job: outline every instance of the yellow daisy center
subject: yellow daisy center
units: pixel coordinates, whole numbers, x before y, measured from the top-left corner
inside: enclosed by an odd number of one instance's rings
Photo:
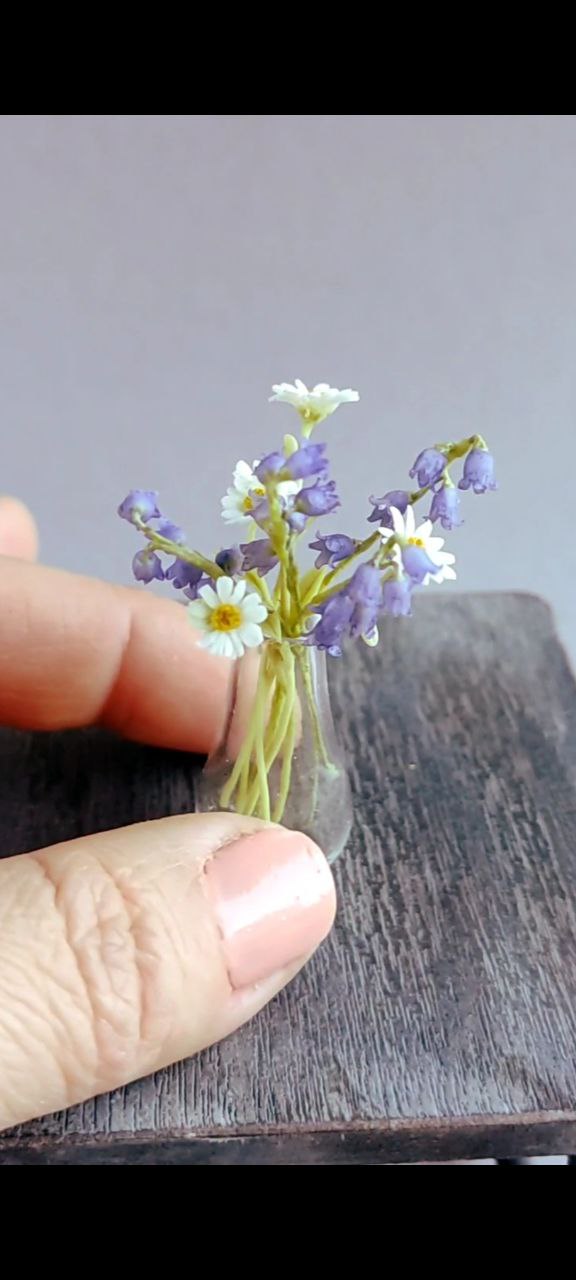
[[[408,538],[408,545],[411,545],[419,547],[424,547],[424,541],[420,538],[414,537]]]
[[[210,629],[221,632],[229,632],[237,629],[241,626],[242,620],[242,614],[240,609],[235,605],[227,603],[222,603],[212,610],[210,617]]]
[[[266,490],[260,487],[253,490],[252,493],[245,496],[242,502],[242,509],[245,513],[249,513],[254,507],[253,496],[264,497]]]

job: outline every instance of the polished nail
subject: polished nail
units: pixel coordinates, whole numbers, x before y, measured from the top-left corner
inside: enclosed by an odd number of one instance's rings
[[[241,838],[219,850],[208,862],[205,869],[207,891],[214,908],[223,943],[231,984],[238,989],[261,981],[306,955],[326,936],[333,922],[335,910],[335,894],[332,876],[325,858],[317,846],[304,835],[279,828],[267,828]]]

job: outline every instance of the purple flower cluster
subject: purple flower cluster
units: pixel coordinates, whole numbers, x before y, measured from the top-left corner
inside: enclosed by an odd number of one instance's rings
[[[326,445],[322,443],[309,443],[300,447],[288,459],[281,452],[275,452],[265,456],[256,468],[256,474],[262,485],[272,478],[278,481],[299,480],[316,475],[324,475],[328,469],[328,462],[325,456]]]
[[[383,590],[380,572],[371,564],[364,564],[357,569],[346,588],[332,596],[318,611],[321,616],[306,642],[328,652],[332,656],[341,656],[343,639],[347,636],[355,637],[370,634],[377,624],[377,619],[383,603]]]
[[[443,528],[448,531],[458,527],[464,522],[459,518],[460,498],[458,490],[472,489],[477,494],[497,488],[494,478],[494,460],[491,454],[482,444],[469,450],[464,460],[463,473],[457,488],[447,474],[447,464],[446,453],[436,448],[427,448],[418,455],[409,473],[412,478],[416,478],[421,489],[432,489],[432,501],[428,517],[431,522],[439,521]],[[391,508],[395,508],[404,515],[411,498],[410,492],[402,491],[388,491],[382,498],[370,497],[372,512],[368,517],[369,522],[379,523],[380,527],[392,529]],[[449,446],[443,446],[448,453]]]
[[[176,589],[185,591],[186,595],[195,599],[198,589],[204,579],[201,569],[187,561],[177,558],[165,569],[157,550],[152,547],[146,547],[135,555],[132,561],[132,571],[137,581],[147,584],[155,580],[162,581],[170,581]],[[142,525],[152,526],[157,537],[182,546],[186,544],[186,534],[182,528],[163,516],[158,505],[158,491],[132,490],[118,507],[118,515],[140,529]]]
[[[279,514],[292,534],[302,534],[311,518],[323,517],[341,506],[335,483],[330,477],[325,443],[304,442],[288,457],[280,451],[269,453],[253,468],[261,491],[250,490],[249,514],[262,531],[261,538],[221,549],[214,559],[220,570],[232,579],[251,572],[263,577],[279,565],[277,549],[283,537]],[[443,542],[403,534],[396,520],[396,535],[391,554],[373,548],[379,539],[373,536],[366,540],[366,550],[371,547],[374,560],[360,565],[349,580],[320,605],[309,607],[320,615],[305,642],[340,657],[344,638],[374,635],[379,615],[410,616],[413,591],[430,576],[442,580],[429,548]],[[470,437],[459,444],[425,448],[419,454],[408,474],[432,497],[427,519],[448,531],[460,526],[460,491],[471,489],[479,495],[495,488],[494,461],[480,437]],[[151,543],[134,556],[132,566],[135,578],[142,583],[166,580],[193,600],[204,582],[210,581],[201,569],[187,560],[185,532],[160,512],[157,491],[132,490],[118,507],[118,514],[144,533]],[[343,533],[317,533],[309,546],[317,555],[314,568],[332,570],[365,549],[363,544]],[[418,495],[405,490],[392,490],[370,500],[372,511],[367,519],[385,531],[395,532],[394,510],[404,516]],[[162,563],[163,541],[183,550],[166,568]],[[462,475],[457,485],[450,479],[449,468],[455,458],[464,456]],[[407,529],[415,528],[410,512]],[[442,553],[446,566],[454,559]]]
[[[326,456],[326,445],[322,443],[308,443],[302,445],[288,458],[279,451],[266,455],[256,468],[256,476],[264,486],[273,480],[279,485],[288,482],[314,480],[311,484],[301,487],[298,493],[287,496],[279,494],[284,516],[292,532],[299,534],[303,531],[309,518],[316,518],[327,514],[341,506],[334,481],[328,479],[328,460]],[[265,531],[269,515],[268,499],[264,498],[257,506],[252,513],[256,521]]]

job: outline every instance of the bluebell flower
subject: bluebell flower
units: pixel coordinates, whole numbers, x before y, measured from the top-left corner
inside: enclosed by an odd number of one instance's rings
[[[434,486],[441,478],[446,466],[446,458],[439,450],[432,448],[427,448],[420,453],[409,473],[410,477],[417,477],[419,487]]]
[[[269,538],[255,540],[249,543],[241,544],[240,551],[243,557],[242,562],[242,571],[246,573],[255,570],[259,573],[261,577],[273,569],[279,561],[275,553]]]
[[[308,516],[302,512],[287,508],[285,512],[284,517],[293,532],[299,534],[304,531],[308,520]]]
[[[326,445],[319,443],[313,443],[304,445],[298,449],[288,458],[279,451],[266,456],[255,469],[258,479],[263,483],[272,476],[277,476],[281,481],[303,479],[315,475],[326,472],[328,465],[325,455]]]
[[[402,563],[405,571],[414,583],[422,584],[428,576],[434,577],[438,572],[438,565],[431,559],[423,545],[408,544],[402,550]]]
[[[173,586],[177,589],[181,589],[197,586],[202,576],[202,569],[190,562],[179,559],[175,559],[166,571],[165,576],[167,580],[171,581]]]
[[[162,514],[157,505],[158,491],[131,490],[118,508],[118,516],[134,524],[147,523],[150,519],[159,518]]]
[[[167,519],[162,519],[155,530],[161,537],[165,539],[181,545],[186,544],[186,535],[182,528]]]
[[[308,516],[317,516],[327,514],[340,506],[340,500],[336,492],[336,486],[334,481],[319,480],[315,485],[307,487],[301,490],[294,500],[294,510]]]
[[[384,611],[394,617],[403,616],[411,616],[411,604],[413,585],[411,578],[401,576],[386,580],[383,585],[383,605]]]
[[[316,541],[309,544],[310,549],[316,550],[320,553],[314,562],[317,569],[327,565],[334,565],[340,561],[347,558],[353,554],[357,544],[355,540],[346,535],[338,534],[331,534],[324,536],[317,532]]]
[[[343,638],[348,631],[354,608],[354,603],[344,592],[338,592],[319,609],[321,616],[307,642],[322,650],[327,650],[331,656],[339,657],[342,653],[341,642]]]
[[[196,583],[183,589],[183,595],[192,600],[196,600],[203,586],[208,585],[214,588],[215,584],[214,580],[207,576],[202,574]]]
[[[460,497],[457,488],[453,485],[443,484],[434,493],[428,519],[432,522],[439,520],[444,529],[449,530],[461,526],[463,522],[459,518]]]
[[[405,570],[414,583],[426,585],[432,580],[438,583],[457,578],[453,566],[455,559],[454,554],[443,551],[444,539],[433,535],[433,527],[429,520],[425,520],[416,528],[414,507],[410,504],[403,517],[396,509],[392,508],[395,542],[388,553],[397,565]],[[386,547],[390,537],[387,529],[380,533]]]
[[[353,609],[350,621],[350,633],[352,637],[370,634],[376,626],[378,614],[382,606],[382,587],[381,574],[373,565],[365,564],[357,568],[346,590],[346,595],[353,605]]]
[[[227,576],[234,577],[242,571],[244,557],[241,547],[236,545],[231,547],[221,549],[215,557],[215,562],[223,571]]]
[[[388,528],[392,528],[392,518],[390,514],[390,510],[392,506],[404,514],[409,503],[410,495],[407,491],[390,491],[381,498],[377,498],[372,496],[368,499],[375,509],[368,518],[368,522],[377,522],[383,527]]]
[[[327,651],[332,656],[341,656],[341,644],[346,635],[368,637],[370,643],[372,635],[377,639],[377,618],[382,606],[382,585],[380,572],[373,565],[365,564],[358,568],[346,588],[337,593],[319,608],[320,619],[305,642]]]
[[[494,460],[492,455],[488,450],[480,448],[474,448],[467,455],[464,462],[463,474],[458,487],[462,490],[466,490],[472,487],[475,493],[479,494],[498,488],[494,478]]]
[[[134,556],[132,563],[132,571],[137,581],[149,583],[155,579],[162,581],[165,576],[159,556],[150,549],[143,549]]]

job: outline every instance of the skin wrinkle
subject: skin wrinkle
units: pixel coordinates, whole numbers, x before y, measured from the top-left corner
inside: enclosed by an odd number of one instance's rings
[[[6,965],[0,963],[0,974],[5,970],[13,979],[1,1004],[1,1023],[6,1030],[6,1051],[0,1048],[3,1070],[2,1104],[7,1107],[9,1121],[11,1112],[10,1096],[20,1100],[28,1078],[22,1076],[22,1061],[37,1060],[40,1050],[43,1076],[50,1081],[51,1095],[47,1102],[47,1110],[51,1109],[51,1098],[67,1100],[73,1096],[76,1073],[84,1074],[84,1065],[89,1066],[90,1052],[90,1025],[85,1018],[81,1023],[81,1009],[75,1011],[78,1018],[76,1043],[71,1045],[69,1020],[62,998],[62,985],[60,971],[57,980],[57,996],[53,997],[49,979],[53,965],[60,969],[56,952],[64,940],[61,918],[54,908],[55,887],[45,868],[34,855],[30,855],[26,864],[25,896],[36,898],[43,913],[42,923],[58,924],[58,937],[50,930],[46,939],[40,936],[41,948],[49,948],[48,958],[42,950],[38,956],[33,954],[33,966],[29,965],[31,956],[25,952],[22,969],[23,987],[15,992],[13,978],[17,967],[11,954]],[[10,893],[3,895],[2,906],[4,913],[27,905],[16,892],[11,901]],[[16,1060],[15,1071],[10,1059],[14,1056],[9,1052],[20,1045],[22,1049],[21,1060]],[[1,930],[4,937],[10,937],[10,930]],[[40,890],[37,881],[38,872],[41,878]],[[74,1071],[69,1069],[69,1063],[74,1063]],[[44,901],[48,891],[49,903]]]
[[[147,887],[133,884],[133,877],[113,874],[96,858],[72,860],[60,873],[53,875],[50,856],[30,854],[30,863],[39,872],[50,895],[51,918],[61,925],[57,944],[66,943],[66,963],[59,955],[57,963],[59,992],[41,1006],[24,1009],[19,995],[8,994],[4,1009],[3,1023],[9,1048],[21,1045],[24,1059],[50,1055],[50,1080],[59,1080],[58,1093],[66,1106],[77,1097],[78,1077],[90,1080],[92,1093],[112,1086],[117,1072],[125,1069],[126,1061],[141,1061],[144,1073],[173,1029],[180,1005],[184,976],[185,941],[179,929],[177,941],[171,937],[170,901],[159,891],[157,876]],[[42,966],[43,983],[55,957],[45,957],[46,939],[41,940],[37,966]],[[75,914],[79,909],[93,913],[91,918],[77,922]],[[78,896],[78,877],[82,878],[85,890],[81,903]],[[73,1008],[60,998],[63,991],[72,996]],[[26,989],[31,991],[29,971]],[[13,1089],[18,1090],[19,1081],[15,1078]]]
[[[138,884],[138,876],[127,869],[114,872],[97,858],[92,858],[88,866],[72,861],[65,869],[57,888],[56,905],[65,924],[67,940],[85,990],[95,1036],[97,1088],[107,1086],[127,1060],[137,1058],[143,1062],[143,1070],[151,1062],[166,1039],[182,982],[182,963],[174,964],[175,951],[169,927],[172,922],[163,918],[158,887]],[[80,929],[74,914],[79,910],[88,913],[88,921],[80,917]]]
[[[78,869],[82,876],[84,900],[73,886],[71,891],[67,870],[61,878],[55,879],[55,905],[63,921],[70,952],[85,993],[90,1011],[90,1019],[94,1032],[98,1062],[107,1061],[111,1055],[107,1042],[118,1035],[120,1008],[116,1020],[106,1009],[107,1002],[117,1000],[126,1007],[128,1013],[136,1011],[138,1042],[141,1034],[143,988],[137,960],[137,950],[131,916],[113,877],[96,859],[91,859],[90,864]],[[107,934],[115,925],[115,921],[129,943],[134,966],[136,992],[125,996],[117,987],[117,976],[112,962],[105,961],[105,952],[108,946]],[[86,909],[86,905],[93,907],[93,919],[85,922],[81,931],[77,928],[74,913]],[[50,858],[45,858],[44,862],[46,873],[50,874]],[[95,971],[99,958],[102,962],[101,973],[97,976]],[[113,887],[114,901],[108,902],[108,890]],[[72,880],[77,879],[73,871]]]

